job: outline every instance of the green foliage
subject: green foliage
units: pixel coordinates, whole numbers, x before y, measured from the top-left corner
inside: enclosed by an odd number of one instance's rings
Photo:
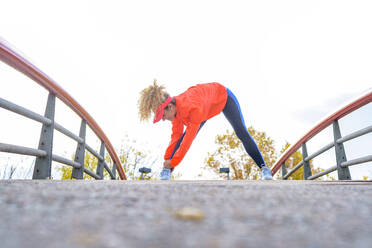
[[[94,155],[89,152],[86,152],[85,154],[84,167],[89,170],[95,173],[96,173],[97,168],[98,164],[98,160]],[[70,166],[65,166],[65,165],[57,169],[62,173],[61,181],[62,180],[67,180],[71,179],[72,169],[72,167]],[[83,179],[86,180],[95,180],[94,178],[85,173],[83,175]],[[104,178],[109,178],[109,174],[105,169],[104,172]],[[105,160],[107,161],[105,162],[109,162],[109,156],[106,156]]]
[[[63,165],[57,169],[57,170],[61,172],[62,174],[61,180],[67,180],[71,179],[72,171],[72,167],[64,165]]]
[[[219,168],[226,167],[231,167],[231,179],[248,179],[255,180],[260,178],[260,172],[259,168],[246,152],[241,142],[236,135],[235,132],[231,133],[227,130],[225,134],[217,135],[215,142],[218,146],[216,151],[211,154],[209,153],[205,161],[206,168],[209,168],[217,174],[219,174]],[[248,131],[256,142],[268,167],[272,166],[276,160],[274,142],[271,138],[267,136],[265,132],[261,132],[256,130],[251,126]],[[224,174],[220,177],[226,177]]]

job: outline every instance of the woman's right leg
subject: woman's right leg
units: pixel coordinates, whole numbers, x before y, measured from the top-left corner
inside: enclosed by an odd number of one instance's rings
[[[259,150],[257,145],[249,133],[245,125],[244,119],[241,112],[239,103],[233,93],[228,89],[227,90],[228,95],[226,104],[223,112],[225,116],[228,120],[232,126],[238,138],[241,140],[246,151],[249,155],[255,162],[259,168],[266,166],[265,162],[262,155]]]

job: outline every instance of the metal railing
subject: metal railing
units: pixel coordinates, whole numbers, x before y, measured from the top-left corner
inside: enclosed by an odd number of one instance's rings
[[[0,107],[38,122],[42,123],[42,126],[38,149],[8,144],[0,143],[0,152],[4,152],[35,156],[36,158],[33,175],[33,179],[46,179],[51,178],[51,169],[53,161],[72,166],[72,178],[77,179],[83,179],[83,174],[85,173],[96,179],[103,179],[105,168],[112,179],[116,179],[116,170],[122,180],[127,180],[119,159],[109,140],[93,118],[64,90],[54,81],[32,64],[12,49],[0,39],[0,60],[29,77],[49,91],[46,109],[44,116],[34,112],[1,98],[0,99]],[[80,131],[78,136],[54,121],[56,97],[72,109],[81,119]],[[65,158],[52,153],[54,129],[76,141],[77,145],[74,161]],[[87,124],[101,141],[100,153],[98,153],[85,142]],[[98,159],[98,165],[95,173],[84,167],[85,151],[87,150]],[[113,162],[112,170],[105,161],[105,151],[106,149]]]
[[[370,91],[347,105],[328,117],[313,128],[296,143],[289,148],[277,161],[272,168],[272,173],[273,175],[278,171],[281,166],[282,170],[282,179],[286,179],[303,166],[304,168],[304,180],[310,180],[315,179],[337,170],[339,180],[351,180],[351,174],[350,176],[349,166],[355,165],[372,161],[372,155],[368,155],[363,157],[351,160],[347,160],[344,145],[344,143],[361,136],[372,132],[372,125],[352,133],[346,136],[342,137],[339,124],[339,120],[343,117],[371,102],[372,102],[372,89]],[[311,160],[329,150],[335,146],[336,161],[336,165],[329,168],[314,175],[312,173],[310,166],[310,160]],[[333,127],[333,141],[321,148],[309,156],[307,152],[307,142],[321,131],[330,126],[331,124]],[[292,168],[290,171],[286,170],[285,162],[301,147],[303,160]]]

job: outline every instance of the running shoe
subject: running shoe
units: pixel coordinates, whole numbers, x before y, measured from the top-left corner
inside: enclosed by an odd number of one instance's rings
[[[270,170],[267,166],[263,166],[265,167],[262,167],[261,172],[261,180],[273,180],[273,178]]]
[[[167,168],[163,168],[163,169],[160,174],[160,180],[170,180],[171,176],[171,170]]]

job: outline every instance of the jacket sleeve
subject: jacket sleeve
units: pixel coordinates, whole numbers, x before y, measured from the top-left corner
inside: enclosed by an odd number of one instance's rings
[[[201,104],[190,102],[189,115],[188,114],[189,119],[189,123],[186,126],[186,132],[182,142],[181,142],[180,146],[170,161],[170,164],[174,167],[178,165],[182,160],[189,149],[195,137],[198,132],[200,125],[202,121],[202,115],[203,111],[200,105]]]
[[[172,131],[171,140],[166,151],[164,156],[164,160],[168,160],[170,158],[173,151],[177,143],[181,137],[182,136],[184,127],[182,122],[179,122],[175,120],[176,121],[172,122]]]
[[[199,129],[200,125],[200,123],[196,124],[195,123],[191,123],[187,126],[186,131],[186,133],[181,144],[180,145],[179,149],[176,152],[173,157],[170,161],[170,164],[174,167],[178,165],[182,160],[189,149]]]

